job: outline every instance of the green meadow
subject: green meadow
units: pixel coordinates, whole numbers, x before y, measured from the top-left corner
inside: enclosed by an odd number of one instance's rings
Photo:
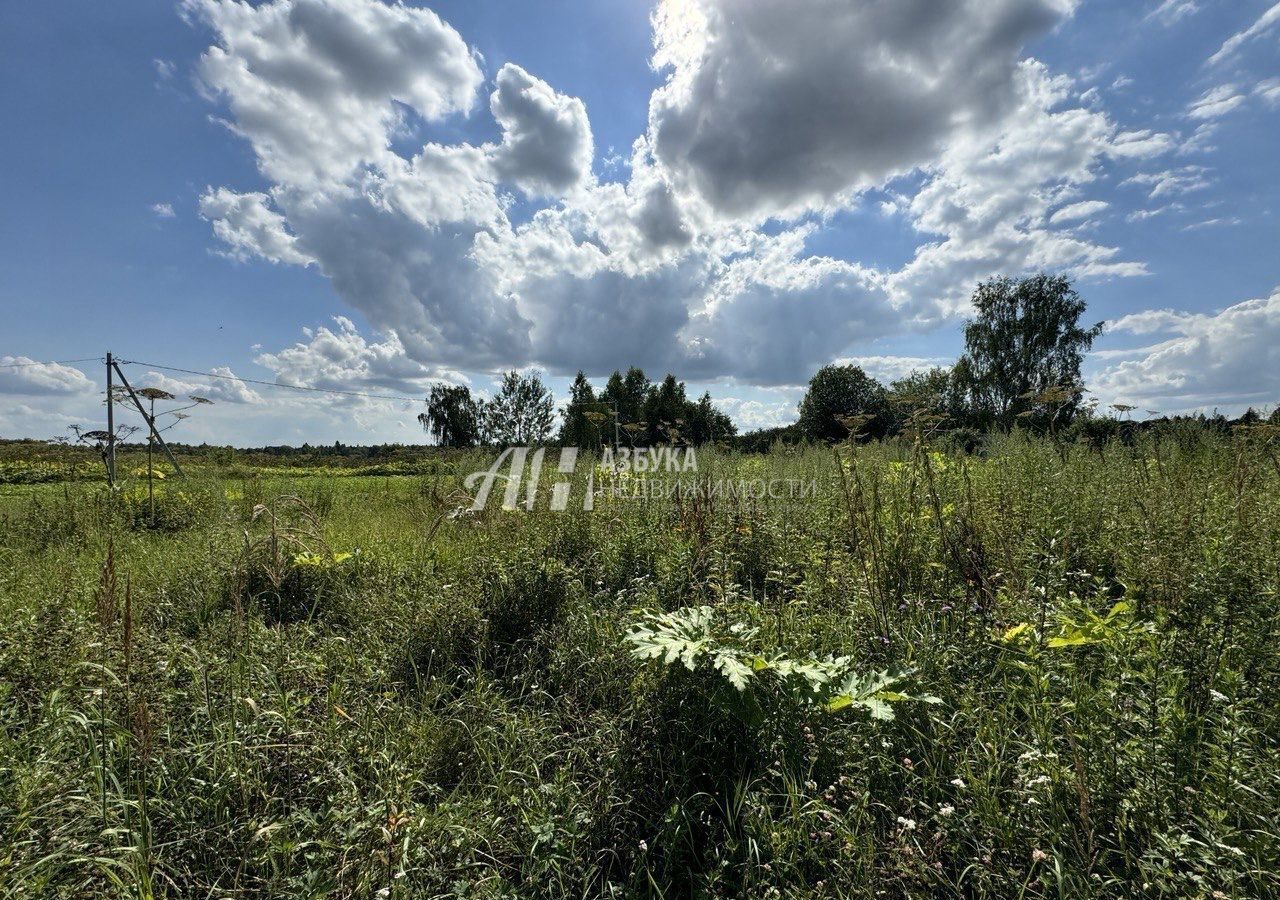
[[[125,455],[115,492],[88,453],[6,450],[0,481],[0,896],[19,898],[853,897],[1264,897],[1280,895],[1280,458],[1275,426],[1220,432],[1186,423],[1092,446],[1010,434],[974,451],[903,438],[862,445],[779,447],[762,455],[699,450],[697,472],[612,474],[583,459],[573,475],[553,474],[557,450],[549,449],[534,507],[473,509],[465,476],[493,463],[488,451],[442,452],[335,467],[273,465],[226,451],[181,455],[187,478],[169,471],[148,490],[145,458]],[[771,478],[812,486],[802,497],[715,488]],[[633,482],[679,477],[679,490],[638,492]],[[553,480],[571,481],[566,510],[549,508]]]

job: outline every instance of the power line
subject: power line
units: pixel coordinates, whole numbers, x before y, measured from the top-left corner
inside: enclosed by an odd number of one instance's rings
[[[118,363],[124,365],[133,365],[190,375],[234,381],[274,388],[282,388],[301,392],[318,393],[381,400],[417,402],[423,402],[425,398],[402,395],[387,395],[353,391],[300,386],[254,379],[220,373],[199,371],[134,360],[118,359]]]
[[[13,364],[0,364],[0,368],[6,369],[30,367],[37,367],[51,365],[64,365],[88,362],[104,362],[104,357],[92,357],[90,358],[84,358],[68,360],[57,360],[45,362],[11,363]]]

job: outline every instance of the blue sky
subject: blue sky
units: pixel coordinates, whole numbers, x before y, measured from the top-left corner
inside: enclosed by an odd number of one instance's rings
[[[852,358],[883,379],[956,356],[968,297],[979,278],[1043,268],[1073,274],[1093,316],[1112,324],[1087,369],[1097,399],[1164,411],[1269,406],[1280,400],[1280,178],[1280,5],[1268,0],[1080,0],[971,0],[954,4],[739,0],[644,2],[458,2],[391,6],[376,0],[189,1],[66,3],[0,8],[0,173],[0,299],[7,323],[0,350],[0,435],[47,437],[98,416],[101,366],[53,363],[113,352],[130,359],[294,384],[421,396],[433,379],[463,381],[484,392],[502,366],[539,366],[559,393],[578,367],[599,380],[613,365],[641,364],[656,378],[668,369],[722,400],[744,429],[792,420],[803,381],[821,363]],[[132,367],[134,380],[212,396],[216,407],[181,426],[186,439],[241,443],[421,440],[412,404],[301,397],[292,392]]]

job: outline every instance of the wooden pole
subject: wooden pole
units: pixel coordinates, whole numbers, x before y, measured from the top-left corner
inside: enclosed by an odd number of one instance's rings
[[[614,428],[614,449],[615,457],[619,450],[619,420],[618,405],[616,400],[610,401],[613,408]]]
[[[154,501],[154,492],[153,488],[154,478],[153,453],[155,433],[154,424],[154,399],[149,397],[150,414],[148,418],[152,427],[148,435],[147,458],[148,496],[149,518],[150,527],[155,528]]]
[[[107,473],[109,486],[115,486],[115,434],[113,384],[113,356],[111,352],[106,353],[106,374],[107,430],[108,434],[107,443]]]
[[[150,434],[160,445],[178,476],[186,476],[166,443],[155,427],[154,420],[145,409],[117,363],[113,362],[113,367],[137,409],[149,426]]]

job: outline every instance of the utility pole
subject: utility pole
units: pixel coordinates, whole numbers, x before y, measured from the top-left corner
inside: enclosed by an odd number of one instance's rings
[[[115,442],[116,438],[114,421],[113,356],[111,352],[106,353],[106,392],[107,414],[107,463],[108,484],[113,487],[115,483]]]
[[[610,402],[613,408],[614,430],[614,449],[615,457],[619,449],[619,420],[618,405],[616,400],[611,400]]]

